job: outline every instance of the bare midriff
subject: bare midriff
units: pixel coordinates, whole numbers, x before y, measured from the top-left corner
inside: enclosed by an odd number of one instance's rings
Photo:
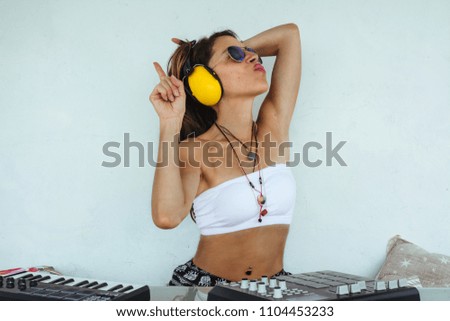
[[[253,279],[257,279],[264,275],[271,276],[277,273],[283,269],[283,258],[285,245],[289,229],[289,225],[283,224],[253,228],[230,233],[206,236],[202,235],[198,247],[196,254],[193,260],[198,267],[214,275],[233,281],[239,281],[243,278]]]

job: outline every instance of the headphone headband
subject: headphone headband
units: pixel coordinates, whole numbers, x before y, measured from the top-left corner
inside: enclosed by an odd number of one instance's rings
[[[195,40],[193,40],[186,43],[189,43],[189,49],[187,55],[186,61],[183,67],[182,72],[182,76],[185,77],[189,74],[192,68],[191,59],[191,51],[192,49],[195,45],[197,41]]]

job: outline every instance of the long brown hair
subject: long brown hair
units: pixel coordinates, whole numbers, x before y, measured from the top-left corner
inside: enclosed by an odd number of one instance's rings
[[[167,72],[169,76],[173,75],[182,81],[183,68],[189,56],[191,65],[200,64],[207,65],[212,55],[212,49],[216,39],[223,36],[231,36],[238,39],[236,34],[231,29],[213,33],[211,36],[202,38],[192,46],[190,41],[182,42],[172,55],[169,60],[167,68]],[[184,140],[188,137],[193,136],[198,136],[207,131],[213,125],[217,118],[217,114],[213,108],[204,105],[195,100],[190,95],[186,95],[186,111],[184,116],[180,133],[180,141]]]

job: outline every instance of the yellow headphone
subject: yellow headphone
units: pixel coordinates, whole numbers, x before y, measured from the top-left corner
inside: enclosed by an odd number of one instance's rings
[[[196,41],[194,39],[190,44],[187,60],[183,67],[183,81],[186,93],[188,94],[200,103],[206,106],[214,106],[221,100],[223,93],[223,89],[222,84],[217,74],[208,66],[201,64],[196,64],[192,67],[190,56],[192,47],[195,45]]]

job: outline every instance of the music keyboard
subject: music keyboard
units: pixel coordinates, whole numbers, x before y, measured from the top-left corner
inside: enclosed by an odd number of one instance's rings
[[[12,276],[0,277],[0,300],[35,301],[56,301],[129,301],[133,300],[138,301],[145,301],[150,299],[150,291],[148,286],[142,285],[123,284],[118,282],[89,280],[85,278],[57,275],[46,272],[40,271],[38,272],[21,272]]]

